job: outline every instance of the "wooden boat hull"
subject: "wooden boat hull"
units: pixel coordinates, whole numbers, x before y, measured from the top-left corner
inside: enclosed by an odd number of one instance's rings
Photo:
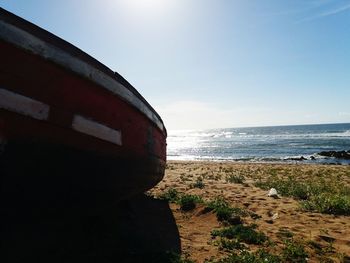
[[[99,206],[113,203],[151,188],[163,178],[166,159],[166,131],[160,117],[138,92],[124,79],[77,48],[49,33],[0,8],[0,145],[1,189],[2,195],[23,201],[27,195],[28,202],[34,204],[39,200],[47,204],[60,200],[60,205],[85,206]]]

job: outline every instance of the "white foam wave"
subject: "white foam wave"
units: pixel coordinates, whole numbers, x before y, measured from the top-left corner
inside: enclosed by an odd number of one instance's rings
[[[348,131],[340,132],[316,133],[309,133],[293,134],[289,133],[277,134],[249,134],[242,132],[238,133],[228,132],[188,132],[180,134],[169,134],[168,138],[176,138],[180,137],[185,138],[183,137],[192,138],[203,138],[201,139],[208,138],[277,138],[283,138],[287,139],[304,138],[325,139],[334,138],[350,138],[350,130],[346,130]]]

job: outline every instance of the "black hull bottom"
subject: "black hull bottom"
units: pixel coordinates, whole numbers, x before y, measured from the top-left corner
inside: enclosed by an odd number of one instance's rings
[[[1,207],[11,213],[21,209],[30,209],[33,213],[36,209],[49,211],[62,208],[67,209],[81,209],[92,212],[96,210],[110,207],[122,199],[126,199],[136,194],[141,193],[151,188],[161,180],[164,174],[165,165],[164,161],[154,158],[143,158],[145,159],[111,157],[89,152],[66,148],[59,146],[48,146],[44,144],[22,143],[10,143],[3,147],[0,157],[0,193]]]
[[[10,143],[2,150],[0,161],[1,172],[0,211],[0,262],[152,262],[154,254],[162,256],[168,250],[180,251],[180,242],[175,222],[167,203],[146,197],[136,202],[136,208],[130,207],[135,201],[120,201],[125,199],[135,200],[134,196],[152,187],[164,176],[164,162],[156,159],[126,159],[109,157],[56,146],[51,146],[29,143]]]

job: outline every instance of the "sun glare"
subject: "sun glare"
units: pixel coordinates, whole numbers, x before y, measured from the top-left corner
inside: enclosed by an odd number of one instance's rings
[[[125,6],[126,6],[132,9],[149,10],[159,9],[160,8],[165,6],[167,1],[161,0],[129,0],[123,2]]]
[[[120,7],[125,11],[125,15],[132,16],[133,18],[142,19],[140,20],[150,19],[152,20],[160,17],[163,16],[171,10],[173,1],[165,0],[126,0],[124,1],[120,1]]]

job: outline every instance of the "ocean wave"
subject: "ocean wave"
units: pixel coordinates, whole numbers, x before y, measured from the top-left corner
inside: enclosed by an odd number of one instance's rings
[[[176,138],[239,138],[269,138],[271,139],[276,138],[283,138],[287,139],[304,138],[322,139],[337,138],[350,138],[350,130],[342,132],[320,133],[315,133],[293,134],[289,133],[275,134],[256,134],[238,133],[236,134],[232,132],[212,133],[197,133],[187,134],[179,135],[181,134],[173,135],[168,136],[169,139]]]
[[[169,159],[186,160],[218,160],[260,162],[284,162],[297,161],[302,156],[307,159],[302,162],[316,162],[323,163],[338,162],[337,160],[324,158],[316,155],[316,153],[326,150],[335,151],[350,150],[350,124],[343,124],[341,125],[330,125],[287,127],[249,128],[224,129],[170,132],[167,140],[168,146],[168,153]]]
[[[332,157],[324,157],[316,154],[312,155],[315,159],[311,159],[311,155],[299,156],[295,156],[273,157],[274,156],[268,157],[257,157],[259,156],[251,157],[238,157],[228,156],[229,157],[222,156],[206,156],[184,155],[181,156],[177,155],[168,155],[167,158],[168,160],[179,161],[225,161],[253,163],[298,163],[313,164],[311,163],[318,164],[335,164],[350,165],[350,161],[348,160],[337,159]]]

